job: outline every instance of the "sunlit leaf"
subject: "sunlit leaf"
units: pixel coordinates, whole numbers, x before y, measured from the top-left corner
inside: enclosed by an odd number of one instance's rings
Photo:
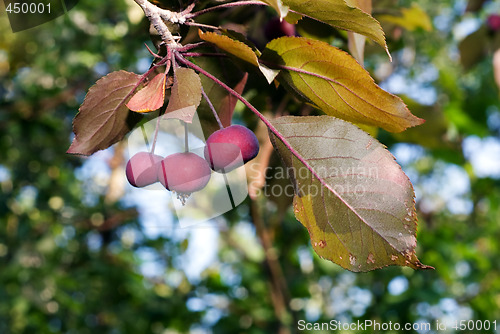
[[[159,73],[149,82],[147,86],[143,88],[134,95],[127,104],[127,106],[130,110],[138,112],[148,112],[156,110],[163,106],[164,102],[165,95],[166,73]]]
[[[408,178],[386,148],[375,139],[352,124],[329,116],[314,116],[300,117],[286,116],[271,121],[276,132],[271,131],[271,141],[283,160],[295,190],[294,206],[296,218],[308,229],[313,247],[319,255],[353,271],[367,271],[391,265],[408,266],[415,269],[424,269],[431,268],[421,263],[415,255],[417,222],[413,188]]]
[[[215,45],[219,48],[249,63],[255,66],[259,65],[257,56],[253,50],[249,46],[242,42],[236,40],[224,35],[218,34],[211,32],[203,32],[199,29],[199,35],[202,40],[206,41]]]
[[[264,65],[260,64],[258,60],[258,55],[250,46],[239,40],[237,40],[225,35],[222,35],[210,32],[203,33],[200,29],[199,34],[201,39],[206,41],[215,45],[219,48],[259,68],[268,81],[268,82],[272,82],[278,73],[277,71],[269,69]]]
[[[323,42],[299,37],[284,37],[270,41],[266,47],[261,58],[262,62],[272,68],[281,69],[279,80],[284,82],[294,91],[327,114],[333,116],[357,123],[379,126],[391,132],[400,132],[410,127],[421,124],[425,121],[412,115],[400,98],[385,91],[377,85],[366,70],[348,54]]]
[[[122,139],[133,127],[140,119],[137,114],[133,113],[127,108],[126,104],[139,84],[140,76],[136,74],[124,71],[117,71],[109,74],[97,81],[95,85],[90,88],[73,122],[73,129],[75,137],[67,153],[89,155],[99,150],[107,148]]]

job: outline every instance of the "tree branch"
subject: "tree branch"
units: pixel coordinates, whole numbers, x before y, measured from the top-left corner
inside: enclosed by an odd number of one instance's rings
[[[158,32],[162,40],[168,45],[173,48],[175,48],[179,46],[175,38],[170,31],[165,23],[166,20],[171,23],[175,23],[184,24],[186,21],[186,15],[192,10],[192,6],[188,7],[185,11],[181,12],[175,12],[160,8],[146,0],[134,0],[142,9],[148,19],[154,27]]]

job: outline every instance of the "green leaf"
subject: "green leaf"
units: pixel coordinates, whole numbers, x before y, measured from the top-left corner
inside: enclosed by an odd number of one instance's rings
[[[136,74],[124,71],[113,72],[98,80],[95,85],[90,88],[78,112],[73,121],[73,130],[76,136],[66,153],[86,155],[90,155],[100,150],[105,149],[122,139],[133,127],[140,119],[137,114],[133,113],[127,108],[126,104],[139,84],[140,76]]]
[[[367,271],[391,265],[408,266],[415,269],[432,268],[422,264],[415,255],[417,222],[412,185],[393,157],[382,144],[357,127],[347,122],[327,116],[315,116],[299,117],[287,116],[270,121],[277,132],[271,132],[271,140],[287,168],[295,190],[294,206],[296,218],[308,229],[313,247],[320,256],[330,260],[351,271]]]
[[[384,21],[392,23],[400,26],[410,31],[414,31],[419,28],[420,28],[428,32],[432,30],[432,24],[430,19],[426,12],[423,11],[422,8],[413,2],[411,8],[401,8],[401,16],[387,15],[383,15],[379,16],[380,21]]]
[[[479,28],[479,29],[465,37],[459,44],[458,46],[460,54],[460,61],[462,65],[466,71],[471,69],[475,65],[481,61],[486,55],[488,51],[488,34],[487,27],[484,25]]]
[[[355,32],[368,37],[383,47],[388,54],[388,51],[385,36],[379,22],[369,14],[354,6],[348,5],[345,0],[285,0],[284,3],[289,6],[291,10],[328,24],[334,27],[349,31]]]
[[[261,58],[262,62],[272,68],[281,69],[279,80],[284,82],[294,91],[327,114],[352,122],[378,126],[392,132],[400,132],[409,127],[422,124],[423,120],[412,115],[400,98],[385,91],[377,85],[366,70],[348,54],[323,42],[299,37],[283,37],[272,41],[266,46]]]
[[[171,93],[168,105],[165,114],[164,118],[176,118],[184,121],[190,123],[201,101],[202,94],[201,91],[201,83],[199,75],[194,70],[186,68],[177,68],[175,71],[175,80],[171,89]]]

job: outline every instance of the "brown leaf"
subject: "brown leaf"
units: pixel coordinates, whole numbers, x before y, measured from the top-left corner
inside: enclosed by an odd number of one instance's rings
[[[73,129],[75,137],[67,153],[73,154],[90,155],[99,150],[104,149],[121,140],[133,127],[140,120],[140,116],[132,112],[127,108],[126,104],[139,84],[140,76],[136,74],[124,71],[113,72],[98,80],[96,84],[90,88],[78,112],[73,121]]]

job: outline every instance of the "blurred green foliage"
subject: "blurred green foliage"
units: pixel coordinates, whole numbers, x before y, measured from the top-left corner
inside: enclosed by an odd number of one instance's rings
[[[461,68],[457,46],[461,38],[457,32],[471,22],[481,23],[490,12],[500,9],[490,2],[474,12],[465,13],[465,2],[420,0],[418,4],[430,18],[434,29],[409,31],[393,22],[382,22],[394,60],[391,64],[379,46],[367,44],[366,67],[383,86],[405,96],[412,112],[428,120],[426,125],[395,136],[381,131],[378,138],[393,150],[415,185],[419,212],[418,255],[422,262],[437,268],[432,272],[393,267],[356,275],[317,257],[311,250],[307,233],[280,198],[249,200],[224,216],[225,227],[217,230],[218,237],[204,242],[217,246],[217,256],[198,277],[190,278],[183,263],[197,257],[188,255],[196,228],[185,232],[173,227],[157,235],[147,234],[139,214],[125,201],[109,200],[109,176],[115,168],[108,160],[119,150],[115,147],[100,155],[103,176],[93,172],[84,177],[87,164],[95,158],[85,159],[64,154],[71,141],[71,121],[90,86],[105,73],[122,69],[138,72],[152,60],[142,43],[149,43],[148,24],[133,1],[118,0],[111,2],[80,1],[67,15],[36,28],[12,35],[5,12],[0,17],[0,333],[285,333],[298,331],[297,321],[317,322],[371,320],[386,323],[446,322],[449,333],[458,320],[495,320],[500,334],[500,173],[481,175],[464,146],[469,139],[488,138],[497,142],[500,128],[498,89],[494,83],[489,52],[467,71]],[[245,94],[263,112],[285,111],[291,114],[318,113],[289,97],[282,88],[264,85],[264,79],[251,72]],[[271,10],[258,6],[237,8],[224,14],[214,13],[202,18],[203,23],[247,29],[248,35],[262,47],[262,23],[275,14]],[[346,34],[305,21],[299,24],[299,30],[346,49]],[[377,1],[373,15],[398,15],[401,7],[409,8],[411,1]],[[264,233],[273,243],[267,251],[278,263],[283,273],[279,288],[260,241]],[[257,120],[240,108],[234,117],[254,128]],[[146,274],[144,252],[151,255],[159,272]],[[281,291],[286,304],[279,310],[275,300],[277,291]],[[180,30],[192,39],[193,32]]]

